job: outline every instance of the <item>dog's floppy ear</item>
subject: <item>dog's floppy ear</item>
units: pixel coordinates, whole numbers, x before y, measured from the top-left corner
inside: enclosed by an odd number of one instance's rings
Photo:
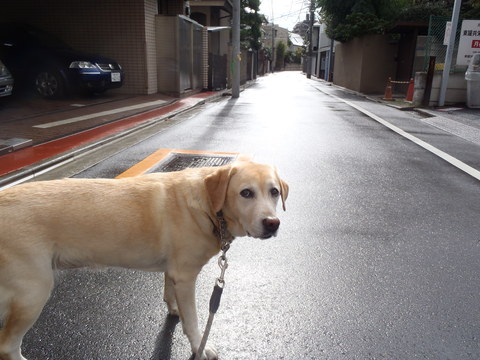
[[[220,167],[215,171],[211,174],[206,177],[204,181],[205,183],[207,194],[212,210],[216,213],[222,209],[226,199],[227,191],[229,182],[231,177],[235,172],[235,168],[230,165]]]
[[[280,184],[280,190],[282,202],[282,207],[285,212],[286,210],[285,202],[288,196],[289,191],[289,187],[287,183],[280,178],[277,173],[278,180]]]

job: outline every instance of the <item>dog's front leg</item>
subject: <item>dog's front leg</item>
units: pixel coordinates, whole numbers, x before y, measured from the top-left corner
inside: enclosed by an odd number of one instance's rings
[[[174,282],[173,281],[167,273],[166,273],[164,277],[164,300],[167,304],[168,310],[170,315],[177,316],[179,316],[178,306],[177,305],[174,286]]]
[[[176,297],[183,329],[190,342],[193,353],[196,353],[200,345],[202,334],[199,329],[198,324],[198,320],[196,308],[195,289],[196,276],[191,279],[185,280],[179,280],[174,282],[175,295]],[[207,344],[201,358],[203,360],[205,359],[212,360],[218,359],[216,350],[211,346]]]

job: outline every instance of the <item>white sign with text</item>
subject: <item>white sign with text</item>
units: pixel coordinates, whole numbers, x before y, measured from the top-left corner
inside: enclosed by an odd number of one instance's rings
[[[480,53],[480,20],[463,20],[461,30],[456,65],[468,65],[470,61],[474,54]]]

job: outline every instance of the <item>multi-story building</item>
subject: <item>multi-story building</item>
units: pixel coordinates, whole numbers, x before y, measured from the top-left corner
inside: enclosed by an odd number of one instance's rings
[[[228,52],[228,44],[231,40],[229,27],[232,9],[232,0],[198,0],[194,1],[176,0],[90,0],[76,1],[52,0],[4,0],[0,13],[0,22],[26,23],[42,29],[57,36],[78,50],[113,58],[120,63],[125,73],[124,87],[112,91],[129,94],[150,94],[161,92],[177,95],[207,87],[209,52],[224,55]],[[209,35],[211,31],[219,31],[214,35]],[[226,59],[223,63],[227,67]]]
[[[270,23],[262,26],[262,34],[261,41],[262,45],[265,49],[269,49],[272,54],[273,54],[273,58],[271,64],[276,64],[276,51],[278,43],[284,42],[286,50],[289,46],[289,30],[274,24]]]
[[[318,23],[313,25],[312,42],[312,47],[313,57],[311,73],[317,77],[331,82],[333,74],[333,67],[335,52],[335,46],[336,42],[330,39],[326,34],[326,25],[322,23]]]

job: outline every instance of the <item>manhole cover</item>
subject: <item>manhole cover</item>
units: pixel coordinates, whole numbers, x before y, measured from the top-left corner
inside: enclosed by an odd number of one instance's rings
[[[188,168],[210,167],[226,165],[232,162],[236,159],[236,156],[230,155],[191,154],[175,153],[170,153],[168,157],[160,163],[149,170],[148,172],[168,172],[179,171]]]

